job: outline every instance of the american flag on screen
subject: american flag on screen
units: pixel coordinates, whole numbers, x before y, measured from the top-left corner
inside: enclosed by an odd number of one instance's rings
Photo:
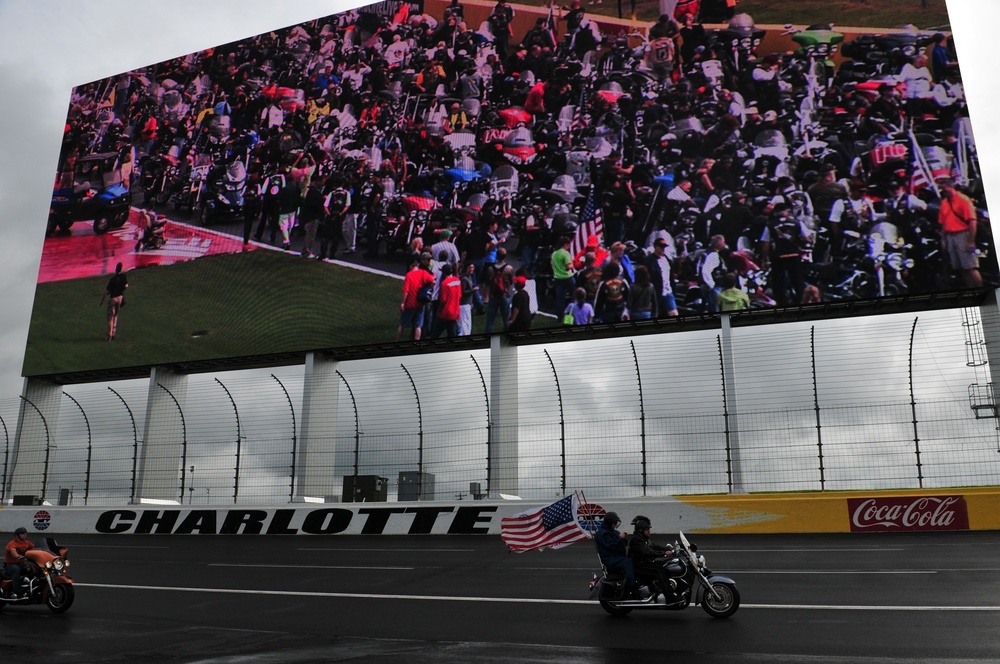
[[[549,548],[556,549],[564,547],[576,542],[591,539],[591,535],[579,525],[577,518],[579,502],[575,493],[549,505],[532,509],[513,516],[501,519],[501,536],[510,551],[519,552]]]
[[[586,203],[581,216],[580,223],[574,236],[569,249],[571,256],[575,256],[586,248],[588,238],[592,235],[603,235],[603,210],[597,200],[597,186],[593,179]]]

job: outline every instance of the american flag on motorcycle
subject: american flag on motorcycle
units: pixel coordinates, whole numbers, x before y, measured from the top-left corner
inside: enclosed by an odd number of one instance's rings
[[[603,235],[603,211],[597,199],[596,183],[591,185],[589,194],[581,216],[580,223],[572,240],[569,251],[572,256],[576,256],[580,252],[584,250],[587,245],[587,241],[591,235]],[[592,177],[592,184],[596,179]]]
[[[580,502],[574,493],[548,506],[539,507],[508,517],[501,519],[501,537],[510,551],[519,552],[549,548],[554,549],[562,548],[576,542],[592,539],[590,533],[580,526],[577,517]]]

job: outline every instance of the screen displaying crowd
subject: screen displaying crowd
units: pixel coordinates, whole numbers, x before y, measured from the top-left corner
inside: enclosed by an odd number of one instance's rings
[[[795,48],[771,53],[764,48],[766,33],[749,15],[701,16],[698,2],[679,2],[676,13],[640,27],[597,20],[579,3],[541,8],[528,21],[503,0],[469,20],[470,9],[455,0],[432,15],[410,5],[388,2],[249,38],[78,87],[72,95],[47,233],[53,239],[70,232],[74,220],[94,218],[94,234],[130,223],[137,227],[134,252],[155,252],[170,240],[163,228],[174,221],[203,226],[227,220],[243,233],[234,251],[267,249],[406,275],[389,312],[398,339],[529,329],[544,324],[587,324],[978,288],[999,283],[993,241],[954,45],[948,35],[917,30],[846,36],[828,24],[786,30]],[[83,178],[80,171],[104,167],[103,187]]]

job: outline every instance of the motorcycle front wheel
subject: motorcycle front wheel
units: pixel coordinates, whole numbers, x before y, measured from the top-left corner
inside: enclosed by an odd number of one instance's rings
[[[600,600],[600,604],[605,611],[611,615],[616,616],[622,616],[626,615],[632,611],[632,607],[623,607],[606,600]]]
[[[711,591],[706,591],[705,595],[702,601],[702,607],[709,615],[715,618],[726,618],[734,614],[738,609],[740,602],[740,595],[737,586],[719,582],[716,582],[711,585],[712,590],[718,595],[718,599]]]
[[[72,605],[75,595],[75,591],[73,585],[62,583],[53,585],[53,590],[49,595],[46,601],[48,608],[54,613],[62,613],[68,610]]]

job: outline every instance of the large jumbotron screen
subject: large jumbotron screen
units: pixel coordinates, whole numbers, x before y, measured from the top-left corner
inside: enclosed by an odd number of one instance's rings
[[[953,41],[948,33],[909,28],[848,30],[816,23],[787,28],[776,14],[761,22],[718,1],[671,0],[644,9],[651,20],[614,18],[575,3],[565,9],[486,3],[408,5],[389,1],[190,54],[76,87],[72,92],[54,186],[23,372],[30,377],[104,372],[129,367],[273,356],[473,334],[656,318],[961,291],[1000,284],[980,171]],[[899,16],[878,15],[881,26],[920,22],[902,10]],[[768,2],[771,13],[794,3]]]

